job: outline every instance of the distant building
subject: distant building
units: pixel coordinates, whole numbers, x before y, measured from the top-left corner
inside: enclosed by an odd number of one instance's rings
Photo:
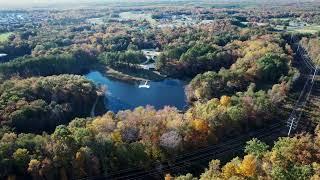
[[[142,69],[149,70],[154,70],[155,68],[155,63],[150,63],[152,64],[139,65]]]
[[[154,60],[155,61],[160,54],[160,52],[158,52],[153,49],[145,49],[147,50],[142,50],[143,53],[148,60]]]
[[[147,59],[148,60],[138,66],[142,68],[142,69],[149,70],[154,70],[156,68],[155,63],[155,62],[160,54],[162,52],[158,52],[154,49],[144,49],[146,50],[142,50],[142,52]]]

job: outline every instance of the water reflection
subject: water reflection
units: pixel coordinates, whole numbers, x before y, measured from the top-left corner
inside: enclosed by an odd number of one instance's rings
[[[102,84],[107,86],[107,90],[106,107],[110,110],[116,112],[120,110],[130,109],[134,109],[135,107],[142,106],[151,105],[155,107],[156,109],[160,109],[167,105],[176,107],[181,110],[186,106],[186,99],[184,91],[185,82],[175,79],[168,79],[161,81],[157,82],[153,81],[148,82],[151,88],[139,88],[139,84],[132,83],[132,84],[112,79],[104,76],[98,71],[93,71],[85,76],[92,81],[97,84]]]

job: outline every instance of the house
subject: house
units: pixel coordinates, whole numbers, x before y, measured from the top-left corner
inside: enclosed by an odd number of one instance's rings
[[[153,49],[145,49],[147,50],[142,50],[143,53],[148,60],[154,60],[155,61],[160,54],[160,52],[158,52]]]

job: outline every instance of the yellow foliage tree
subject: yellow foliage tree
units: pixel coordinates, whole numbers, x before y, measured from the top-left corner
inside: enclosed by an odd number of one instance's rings
[[[237,172],[243,176],[247,177],[251,177],[255,175],[256,173],[257,165],[255,156],[251,155],[246,155],[243,160],[238,169],[239,172]]]
[[[119,121],[117,124],[117,128],[120,129],[124,127],[125,127],[125,125],[123,121]]]
[[[195,130],[203,132],[207,132],[209,130],[209,126],[207,122],[205,120],[199,119],[195,119],[194,121],[193,119],[192,125]]]
[[[116,123],[112,116],[108,113],[101,117],[98,117],[92,121],[92,125],[96,131],[101,132],[109,133],[113,131],[116,127]]]
[[[40,168],[41,164],[41,162],[35,159],[34,159],[30,160],[30,161],[28,165],[28,169],[27,169],[30,174],[32,174],[33,178],[35,179],[39,177],[40,176],[39,173]]]
[[[200,88],[199,88],[195,90],[194,94],[197,99],[200,99],[202,97],[202,93]]]
[[[320,164],[315,162],[311,164],[313,165],[312,166],[315,173],[311,178],[311,180],[319,180],[320,178]]]
[[[114,131],[111,135],[112,140],[116,143],[122,143],[123,142],[122,139],[121,132],[119,131]]]
[[[240,162],[238,158],[233,159],[230,163],[229,161],[222,169],[222,174],[225,179],[230,179],[230,178],[238,175],[238,171]]]
[[[40,161],[36,160],[37,159],[32,159],[31,161],[30,159],[28,170],[30,172],[34,171],[38,171],[40,167],[40,163],[41,165]]]
[[[85,153],[82,151],[78,151],[76,154],[75,162],[79,169],[79,177],[84,177],[86,175],[85,170]]]
[[[221,105],[226,107],[230,105],[231,101],[231,98],[229,96],[225,96],[225,95],[220,98],[220,103]]]

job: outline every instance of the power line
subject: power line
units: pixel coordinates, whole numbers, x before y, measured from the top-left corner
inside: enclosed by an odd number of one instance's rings
[[[221,143],[217,145],[213,146],[211,146],[211,148],[215,148],[219,147],[223,149],[224,148],[229,148],[230,146],[239,147],[243,144],[243,140],[246,140],[251,138],[252,137],[256,137],[260,135],[264,135],[264,134],[272,132],[271,130],[275,129],[279,129],[281,127],[281,123],[276,123],[267,128],[265,128],[261,130],[256,131],[253,133],[249,135],[243,135],[238,138],[234,139],[236,140],[231,140],[224,143]],[[175,162],[172,164],[180,163],[192,160],[192,158],[194,158],[198,156],[202,156],[204,154],[213,153],[220,149],[212,149],[204,148],[209,150],[203,152],[200,154],[194,154],[190,156],[192,157],[187,157],[177,162]],[[132,174],[125,176],[121,176],[115,179],[121,179],[129,177],[127,176],[132,176]],[[139,174],[147,172],[154,171],[154,169],[149,171],[134,173],[133,175]],[[200,150],[202,150],[201,148]],[[235,142],[237,143],[234,143]]]
[[[162,172],[167,171],[174,169],[187,167],[191,166],[187,164],[178,165],[178,163],[180,164],[183,163],[190,161],[208,160],[212,159],[212,154],[216,155],[214,157],[214,158],[218,158],[224,156],[225,154],[229,154],[229,152],[234,152],[243,150],[243,146],[242,148],[243,143],[239,142],[237,143],[239,144],[233,144],[233,146],[225,149],[221,149],[220,151],[216,152],[209,152],[200,156],[193,157],[192,159],[188,159],[184,161],[176,163],[173,166],[162,169]],[[263,132],[258,135],[256,135],[254,136],[258,138],[261,139],[268,137],[269,137],[275,134],[275,132],[279,133],[279,130],[280,132],[282,128],[280,127],[276,127],[272,129],[268,129],[268,130]],[[143,177],[145,177],[158,174],[159,172],[155,170],[149,170],[151,171],[146,171],[145,174],[139,176],[133,175],[135,177],[130,178],[129,176],[118,178],[118,180],[123,179],[129,180],[134,179],[140,179]]]
[[[313,64],[304,48],[302,48],[298,42],[297,52],[304,62],[307,67],[309,68],[310,72],[304,86],[296,103],[287,122],[287,126],[289,127],[288,134],[289,137],[291,133],[291,131],[296,129],[298,125],[303,111],[302,111],[306,104],[313,88],[315,76],[317,75],[318,70],[318,66],[314,67],[316,66]],[[291,41],[293,41],[293,34],[291,34]],[[295,44],[296,42],[296,38],[293,43]],[[311,74],[312,78],[309,78]],[[313,69],[313,73],[311,73],[312,71]]]
[[[153,163],[154,166],[165,166],[160,168],[160,171],[165,172],[163,171],[186,167],[190,166],[189,162],[203,160],[212,159],[213,153],[215,156],[215,158],[225,155],[228,151],[234,151],[232,152],[243,150],[243,140],[249,139],[251,137],[256,137],[260,138],[269,137],[275,133],[275,132],[279,132],[281,128],[279,127],[280,123],[277,123],[265,129],[256,131],[254,131],[252,135],[240,136],[227,142],[214,145],[191,152],[180,155],[170,159],[168,157],[166,162],[158,163]],[[302,112],[302,108],[305,106],[313,87],[315,77],[318,71],[318,67],[315,67],[309,58],[306,59],[305,55],[306,51],[298,44],[297,51],[306,66],[310,71],[310,76],[313,69],[314,71],[312,78],[309,76],[303,88],[290,116],[288,121],[290,125],[290,127],[288,135],[290,135],[291,131],[296,128],[301,117]],[[159,170],[156,167],[152,169],[147,171],[141,168],[130,168],[112,173],[108,174],[105,178],[111,178],[115,176],[115,179],[125,179],[127,180],[140,178],[153,175],[159,174]],[[84,179],[88,179],[103,178],[100,176],[91,176],[93,177],[82,178]],[[128,173],[128,175],[116,176],[120,173],[123,174]],[[292,33],[291,38],[291,42],[295,38]],[[170,165],[170,161],[173,162]]]

